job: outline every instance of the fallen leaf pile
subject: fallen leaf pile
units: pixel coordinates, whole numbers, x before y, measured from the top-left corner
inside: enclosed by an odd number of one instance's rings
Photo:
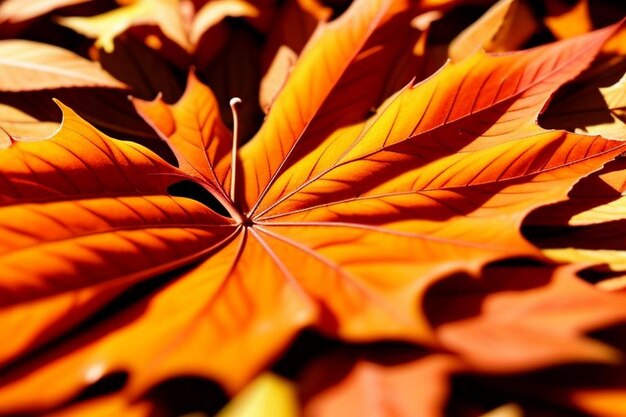
[[[613,1],[429,0],[0,0],[0,416],[31,416],[408,417],[626,416],[626,137],[626,8]]]

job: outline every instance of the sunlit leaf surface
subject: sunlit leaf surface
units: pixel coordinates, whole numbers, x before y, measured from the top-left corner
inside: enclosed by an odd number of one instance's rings
[[[0,40],[0,337],[0,415],[105,416],[343,416],[349,413],[366,416],[556,416],[580,412],[624,416],[617,399],[626,386],[622,373],[626,316],[623,274],[626,269],[624,185],[624,27],[609,4],[510,1],[312,0],[120,0],[116,2],[35,2],[20,14],[8,0],[0,5],[0,28],[24,38]],[[62,121],[45,106],[56,96]],[[592,382],[565,378],[578,371]]]

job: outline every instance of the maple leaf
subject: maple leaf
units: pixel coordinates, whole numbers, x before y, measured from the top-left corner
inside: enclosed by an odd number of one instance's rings
[[[214,378],[231,393],[240,389],[287,345],[303,327],[312,327],[329,336],[351,341],[398,340],[437,346],[436,332],[419,306],[429,285],[455,272],[478,273],[487,262],[519,256],[541,257],[518,231],[523,218],[535,207],[562,200],[578,178],[597,170],[626,149],[625,143],[538,127],[536,118],[556,89],[587,67],[615,28],[598,31],[587,36],[518,53],[492,56],[479,53],[457,64],[449,64],[423,83],[411,83],[386,100],[408,74],[369,70],[406,54],[402,47],[413,42],[400,23],[411,21],[413,10],[407,2],[356,1],[340,18],[325,25],[305,48],[255,138],[230,155],[231,135],[220,120],[217,101],[208,88],[191,76],[186,94],[174,105],[134,100],[138,109],[170,145],[180,162],[177,169],[140,145],[110,139],[63,106],[63,127],[50,140],[16,141],[0,153],[0,195],[3,207],[1,267],[5,278],[0,280],[0,328],[8,341],[0,356],[2,364],[18,364],[5,371],[0,397],[0,412],[42,412],[74,396],[84,387],[115,371],[129,372],[128,396],[135,397],[166,378],[183,374]],[[61,338],[123,293],[151,277],[192,264],[149,296],[65,339]],[[192,181],[208,190],[230,216],[220,215],[195,199],[175,195],[170,187],[181,180]],[[11,338],[27,319],[32,324]],[[380,110],[368,118],[373,105]],[[40,392],[35,403],[31,392]]]

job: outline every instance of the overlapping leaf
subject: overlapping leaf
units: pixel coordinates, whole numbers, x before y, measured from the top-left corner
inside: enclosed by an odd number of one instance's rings
[[[626,104],[626,98],[624,92],[624,75],[626,71],[625,47],[626,35],[626,28],[621,28],[609,41],[603,49],[600,59],[567,89],[558,94],[541,118],[541,125],[548,127],[559,126],[575,132],[591,134],[600,134],[606,137],[626,140],[626,125],[624,111]]]
[[[604,292],[583,281],[575,275],[575,268],[570,266],[555,270],[551,268],[493,267],[485,269],[481,283],[462,279],[453,280],[433,289],[433,296],[430,300],[431,316],[437,323],[438,338],[449,351],[455,352],[475,371],[496,374],[517,373],[566,363],[587,362],[619,363],[620,351],[585,335],[599,329],[609,328],[624,321],[626,312],[621,295]],[[485,350],[483,345],[489,341],[495,349]],[[470,313],[480,306],[480,314]]]
[[[491,9],[453,40],[449,47],[449,55],[452,60],[459,61],[482,49],[489,52],[498,52],[519,49],[536,31],[538,25],[529,4],[519,0],[504,0],[496,3]]]
[[[597,264],[605,264],[614,271],[623,271],[625,267],[625,246],[622,239],[624,228],[624,168],[623,160],[619,158],[597,173],[581,181],[571,192],[567,201],[538,211],[527,219],[528,234],[544,251],[546,255],[560,262],[589,262]],[[562,126],[572,131],[599,134],[621,140],[626,140],[626,131],[622,113],[624,101],[623,82],[625,67],[623,42],[626,32],[622,28],[603,49],[604,54],[582,77],[558,95],[541,118],[541,123],[546,126]]]
[[[463,369],[464,365],[452,356],[444,354],[425,355],[420,352],[412,352],[405,349],[379,349],[368,355],[358,351],[349,351],[337,352],[313,363],[300,378],[300,388],[303,401],[303,415],[307,417],[321,417],[340,416],[348,408],[355,410],[360,416],[379,417],[390,415],[405,417],[417,415],[427,417],[441,416],[448,396],[448,381],[453,373]]]
[[[59,19],[61,23],[85,35],[96,39],[96,46],[103,48],[106,52],[112,52],[114,46],[113,39],[134,25],[155,25],[169,38],[187,51],[191,48],[182,15],[179,11],[179,2],[175,0],[138,0],[128,2],[119,9],[115,9],[104,14],[92,17],[68,17]]]
[[[617,351],[600,341],[581,335],[595,330],[609,328],[616,322],[622,322],[626,313],[621,295],[603,293],[575,276],[573,268],[519,267],[486,267],[480,280],[457,276],[436,285],[429,300],[434,314],[430,317],[445,324],[439,328],[439,335],[447,349],[445,353],[429,353],[405,347],[379,346],[339,350],[313,361],[298,378],[305,416],[340,416],[349,407],[358,411],[359,415],[381,417],[389,415],[407,416],[479,415],[463,408],[463,400],[453,396],[451,380],[456,376],[464,375],[476,381],[500,378],[510,385],[516,399],[531,403],[538,395],[546,402],[566,403],[575,410],[609,410],[617,393],[603,392],[594,405],[590,393],[587,398],[568,399],[567,392],[582,390],[575,378],[568,383],[546,384],[544,389],[562,391],[559,395],[542,395],[543,390],[534,390],[530,383],[541,380],[541,376],[528,376],[533,369],[553,365],[566,358],[573,363],[572,368],[593,360],[616,359]],[[608,375],[620,366],[597,366],[598,375]],[[517,377],[524,390],[514,392]],[[557,370],[552,370],[553,377],[566,381]]]
[[[227,17],[240,17],[257,18],[261,13],[257,7],[244,0],[218,0],[195,5],[185,3],[178,0],[134,0],[121,2],[120,7],[99,15],[84,17],[64,17],[59,19],[60,23],[84,35],[96,39],[95,45],[108,53],[114,52],[114,40],[120,35],[131,29],[150,29],[141,33],[147,45],[155,49],[159,50],[164,48],[163,42],[170,42],[188,53],[197,52],[198,56],[206,57],[207,52],[198,50],[203,36],[220,23]],[[182,56],[173,52],[168,53],[172,59]],[[214,44],[211,49],[215,48]]]
[[[90,2],[94,0],[35,0],[29,1],[27,5],[23,1],[17,0],[5,0],[0,6],[0,22],[6,22],[15,23],[35,18],[50,12],[54,10],[79,4]]]
[[[113,78],[96,64],[66,50],[58,47],[24,40],[5,40],[0,42],[0,66],[2,70],[0,78],[0,91],[27,91],[68,87],[91,87],[124,88],[124,84]]]
[[[2,140],[4,146],[9,146],[11,142],[11,137],[47,137],[57,130],[59,124],[52,122],[41,122],[16,108],[6,105],[0,103],[0,126],[5,136]]]

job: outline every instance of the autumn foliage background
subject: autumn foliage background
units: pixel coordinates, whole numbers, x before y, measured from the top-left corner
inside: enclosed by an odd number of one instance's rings
[[[0,416],[258,416],[485,417],[626,416],[626,72],[626,6],[619,1],[543,0],[3,0],[0,9]]]

